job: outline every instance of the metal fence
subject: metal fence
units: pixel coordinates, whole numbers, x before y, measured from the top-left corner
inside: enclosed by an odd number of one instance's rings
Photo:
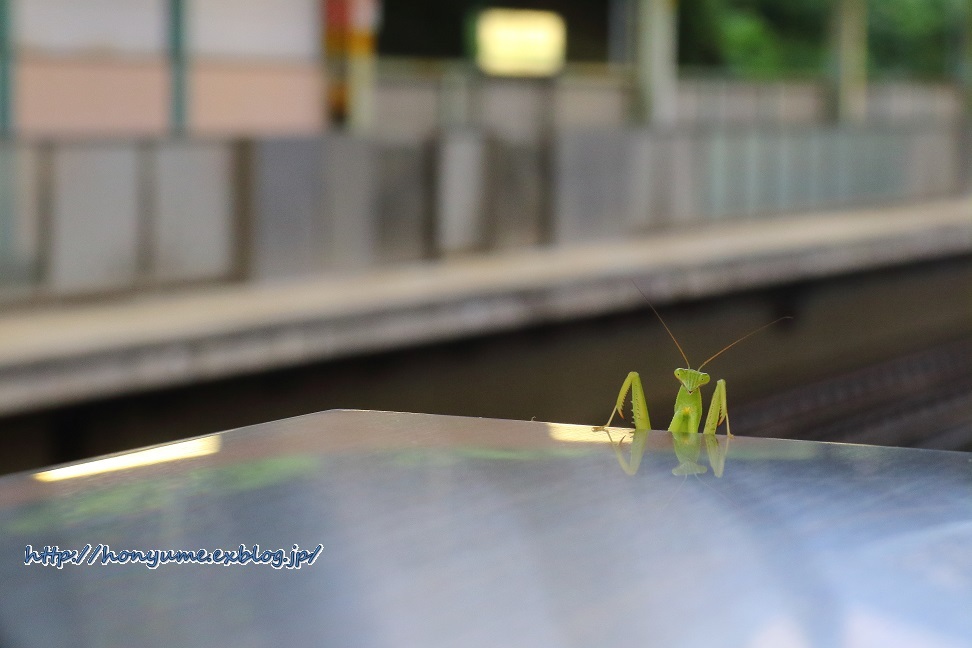
[[[366,139],[343,135],[257,140],[170,140],[7,143],[0,145],[0,296],[7,301],[87,296],[198,282],[257,280],[351,272],[370,267],[514,247],[619,239],[668,228],[740,218],[777,218],[800,211],[907,201],[960,194],[969,190],[968,127],[943,124],[904,125],[699,128],[659,131],[621,128],[562,131],[530,142],[468,129],[447,130],[432,139]]]
[[[889,203],[949,195],[965,187],[959,130],[921,126],[909,128],[876,126],[836,127],[701,129],[667,132],[636,131],[632,132],[565,134],[559,138],[555,179],[555,241],[578,241],[614,237],[669,226],[740,218],[777,217],[796,212]]]
[[[622,66],[591,64],[571,64],[555,79],[519,79],[487,77],[477,72],[470,63],[383,59],[379,62],[374,101],[374,131],[390,136],[429,136],[444,127],[465,126],[506,133],[529,139],[551,124],[556,128],[620,128],[632,125],[635,99],[630,70]],[[742,125],[809,125],[826,123],[832,115],[831,86],[825,79],[762,81],[686,76],[678,80],[675,101],[677,106],[676,123],[683,127],[720,124]],[[867,91],[867,121],[955,121],[963,116],[963,92],[959,84],[898,81],[869,83]]]

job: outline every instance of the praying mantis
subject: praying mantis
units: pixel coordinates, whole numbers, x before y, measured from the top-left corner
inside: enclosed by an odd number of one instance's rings
[[[672,472],[677,475],[702,474],[707,470],[696,462],[700,453],[699,432],[703,408],[701,387],[710,382],[710,375],[702,371],[703,367],[726,351],[755,334],[783,320],[792,318],[788,316],[780,318],[753,331],[731,343],[706,360],[696,369],[691,369],[691,364],[678,341],[656,309],[642,292],[645,299],[678,349],[688,368],[678,368],[673,372],[680,385],[675,401],[674,414],[668,429],[672,433],[679,464]],[[636,473],[645,450],[647,434],[651,427],[644,391],[639,373],[632,371],[627,376],[619,393],[616,404],[607,423],[593,429],[606,432],[622,467],[630,476]],[[716,384],[702,431],[710,464],[716,477],[722,476],[729,440],[733,437],[729,425],[726,395],[726,381],[720,378]],[[631,395],[632,415],[635,430],[632,436],[630,459],[626,461],[620,449],[620,442],[615,445],[608,429],[616,414],[624,418],[623,407],[629,391]],[[718,427],[724,420],[726,424],[726,447],[720,446],[715,434]]]

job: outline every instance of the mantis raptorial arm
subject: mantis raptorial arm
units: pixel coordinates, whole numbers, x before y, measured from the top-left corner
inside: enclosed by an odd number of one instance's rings
[[[728,435],[723,445],[715,434],[703,434],[708,460],[715,476],[721,478],[723,474],[724,468],[729,446],[729,439]]]
[[[647,434],[651,427],[645,396],[639,374],[631,371],[626,378],[619,393],[616,404],[606,424],[594,429],[606,431],[618,461],[624,471],[631,476],[637,473],[644,453],[647,439]],[[631,395],[632,409],[635,427],[629,452],[630,459],[626,460],[621,449],[621,441],[615,444],[608,429],[616,414],[624,418],[623,413],[624,402],[630,390]]]
[[[651,426],[645,397],[640,377],[637,372],[630,372],[626,378],[619,393],[616,404],[607,423],[598,429],[606,429],[610,426],[616,413],[624,419],[623,410],[625,400],[629,391],[631,391],[632,408],[635,430],[650,430]]]
[[[729,428],[728,414],[726,398],[726,383],[724,379],[717,380],[714,392],[711,399],[707,416],[703,430],[704,434],[710,435],[714,435],[718,426],[725,419],[726,425],[727,437],[733,437]]]
[[[648,435],[648,430],[635,430],[632,434],[632,440],[630,446],[629,455],[630,459],[626,460],[621,449],[621,441],[615,444],[606,427],[604,429],[607,433],[619,463],[626,474],[633,476],[638,472],[642,458],[645,452],[646,443]]]

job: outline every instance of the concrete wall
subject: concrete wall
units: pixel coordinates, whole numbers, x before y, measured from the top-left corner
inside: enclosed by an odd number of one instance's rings
[[[13,0],[11,9],[16,56],[13,87],[15,128],[22,135],[53,137],[159,135],[167,130],[169,118],[169,75],[165,59],[167,44],[167,0]]]
[[[67,138],[117,136],[151,136],[165,133],[169,126],[170,81],[165,63],[160,58],[121,59],[100,57],[64,59],[33,55],[22,56],[18,62],[14,92],[14,116],[18,133],[28,138],[43,137]]]
[[[115,136],[158,136],[170,130],[171,79],[168,57],[168,0],[14,0],[13,13],[16,54],[13,91],[15,130],[24,136],[64,138]],[[195,0],[187,3],[188,113],[190,131],[204,135],[247,135],[306,134],[320,132],[327,124],[322,102],[325,80],[320,59],[318,0],[252,0],[242,12],[239,3],[227,0]]]
[[[100,52],[126,55],[137,54],[157,55],[164,51],[166,43],[167,0],[29,0],[12,0],[13,32],[16,46],[20,51],[68,54]]]
[[[626,79],[608,70],[570,72],[553,82],[489,79],[463,71],[423,73],[382,65],[376,89],[374,135],[381,138],[427,139],[443,128],[483,128],[506,140],[534,141],[546,131],[579,128],[619,128],[630,124],[631,93]],[[14,93],[16,127],[22,135],[48,137],[159,135],[168,131],[171,94],[169,64],[160,51],[124,51],[120,45],[103,50],[89,48],[66,51],[52,49],[58,43],[36,40],[45,47],[24,47],[17,59]],[[256,55],[243,56],[242,44],[229,37],[199,42],[190,59],[188,105],[190,131],[202,135],[276,136],[318,133],[328,127],[323,101],[327,81],[324,67],[312,52],[303,24],[287,26],[295,41],[288,46],[276,40],[255,43]],[[754,124],[807,125],[826,121],[826,88],[814,82],[750,83],[709,80],[682,80],[678,93],[678,125],[687,126],[710,124]],[[870,121],[953,121],[962,114],[959,90],[948,85],[895,83],[871,86],[867,113]],[[219,33],[215,27],[202,28],[222,14],[212,13],[198,29]]]
[[[218,59],[273,60],[316,62],[320,56],[320,24],[319,12],[320,0],[246,0],[245,5],[236,0],[191,0],[187,5],[188,40],[193,56]]]
[[[325,79],[318,64],[280,61],[266,63],[198,60],[192,67],[189,83],[189,130],[196,134],[208,136],[252,136],[317,134],[327,126],[326,116],[320,102],[324,92]]]

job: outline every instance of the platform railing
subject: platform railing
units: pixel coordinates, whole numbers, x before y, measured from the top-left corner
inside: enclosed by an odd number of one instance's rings
[[[840,126],[754,126],[683,128],[665,131],[632,128],[565,129],[531,140],[466,128],[440,131],[434,138],[363,138],[334,134],[311,137],[248,140],[186,139],[9,142],[0,144],[0,297],[5,303],[114,294],[186,284],[303,277],[514,248],[649,236],[656,231],[739,219],[782,218],[793,213],[927,200],[969,192],[969,126],[953,123]]]

